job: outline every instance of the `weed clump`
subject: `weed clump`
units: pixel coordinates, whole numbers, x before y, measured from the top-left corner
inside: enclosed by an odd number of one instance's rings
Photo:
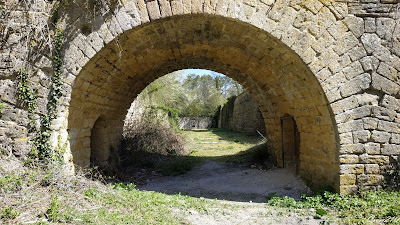
[[[326,215],[330,211],[335,211],[339,217],[343,219],[346,224],[361,224],[378,223],[399,224],[394,222],[400,218],[400,206],[398,203],[400,200],[400,192],[379,191],[375,191],[361,192],[357,195],[342,195],[328,191],[322,192],[316,192],[316,194],[309,196],[303,195],[301,200],[297,201],[294,199],[286,196],[282,197],[273,193],[268,195],[269,199],[268,204],[274,206],[295,209],[311,208],[315,209],[316,217],[320,217]]]

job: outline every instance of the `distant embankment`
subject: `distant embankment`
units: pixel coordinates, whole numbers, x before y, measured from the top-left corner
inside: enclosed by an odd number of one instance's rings
[[[180,129],[190,130],[191,129],[206,129],[210,128],[215,127],[215,123],[211,117],[182,117],[179,119],[179,123]]]
[[[257,133],[257,131],[262,132],[260,133],[265,134],[265,126],[263,118],[261,113],[257,105],[248,93],[245,92],[234,98],[229,99],[227,103],[220,108],[219,113],[217,117],[217,122],[218,128],[230,129],[236,131],[248,133]]]

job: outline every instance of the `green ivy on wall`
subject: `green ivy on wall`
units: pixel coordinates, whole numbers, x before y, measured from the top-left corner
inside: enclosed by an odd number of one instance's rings
[[[63,45],[64,35],[60,28],[56,27],[54,36],[53,41],[53,70],[52,83],[51,90],[49,94],[49,100],[47,104],[47,114],[42,115],[40,119],[41,124],[41,128],[36,137],[34,141],[35,150],[41,160],[51,160],[60,161],[62,154],[56,151],[58,148],[53,151],[50,144],[51,130],[51,123],[57,116],[57,108],[59,100],[62,95],[62,89],[63,83],[61,78],[62,72],[62,67],[63,63],[61,53]]]
[[[52,44],[53,49],[52,54],[52,60],[53,74],[51,78],[51,85],[47,105],[47,113],[40,116],[40,126],[37,128],[36,124],[37,122],[34,117],[36,108],[37,96],[37,90],[31,90],[28,79],[29,77],[27,70],[22,70],[18,76],[19,83],[18,90],[18,96],[20,100],[22,100],[28,111],[30,131],[35,133],[35,137],[31,144],[33,144],[31,152],[31,156],[44,162],[57,161],[61,162],[62,152],[59,148],[52,149],[50,142],[51,132],[51,123],[57,116],[57,107],[59,103],[59,100],[63,94],[63,83],[61,78],[63,65],[62,52],[64,37],[62,29],[58,27],[58,15],[59,1],[54,4],[54,12],[51,19],[54,24],[55,29],[54,30]]]
[[[29,74],[27,70],[21,70],[17,78],[18,78],[19,84],[17,91],[18,95],[18,98],[23,101],[23,104],[27,107],[29,120],[29,129],[30,131],[34,131],[36,126],[35,127],[34,112],[35,111],[37,104],[37,89],[35,90],[31,90],[29,83],[28,76],[29,78]]]

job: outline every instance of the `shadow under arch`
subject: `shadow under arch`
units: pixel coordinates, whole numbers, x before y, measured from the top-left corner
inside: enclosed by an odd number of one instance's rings
[[[267,138],[277,157],[278,163],[283,167],[280,118],[287,114],[291,114],[296,121],[302,144],[299,149],[300,159],[299,175],[315,187],[328,185],[339,188],[338,138],[336,125],[330,106],[318,80],[299,56],[281,41],[268,33],[250,24],[221,16],[195,14],[175,16],[157,20],[141,25],[125,32],[96,53],[82,69],[76,79],[72,89],[68,121],[68,127],[71,135],[70,144],[73,160],[76,165],[84,167],[90,165],[91,139],[91,129],[99,115],[104,115],[107,125],[105,146],[116,146],[122,134],[124,118],[132,101],[149,83],[164,75],[177,70],[192,68],[207,69],[222,73],[238,82],[247,90],[258,105],[262,113],[266,127]]]

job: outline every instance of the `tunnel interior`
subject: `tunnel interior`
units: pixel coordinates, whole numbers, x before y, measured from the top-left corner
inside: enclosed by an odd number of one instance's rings
[[[90,163],[106,164],[110,157],[109,148],[117,146],[122,135],[125,115],[133,100],[147,85],[159,77],[177,70],[192,68],[212,70],[230,77],[242,85],[250,94],[259,107],[263,116],[269,145],[275,153],[279,166],[284,167],[286,162],[294,162],[297,173],[312,186],[330,185],[338,187],[338,176],[339,172],[337,136],[330,107],[323,91],[317,79],[304,62],[296,53],[278,39],[258,28],[243,22],[214,15],[183,15],[157,20],[139,26],[125,32],[96,53],[82,69],[76,79],[72,89],[68,121],[68,127],[70,135],[70,147],[74,164],[81,167],[88,167]],[[288,153],[286,145],[292,144],[294,150]],[[291,137],[293,143],[287,142]],[[291,132],[291,136],[285,134]],[[284,144],[283,139],[288,143]]]

